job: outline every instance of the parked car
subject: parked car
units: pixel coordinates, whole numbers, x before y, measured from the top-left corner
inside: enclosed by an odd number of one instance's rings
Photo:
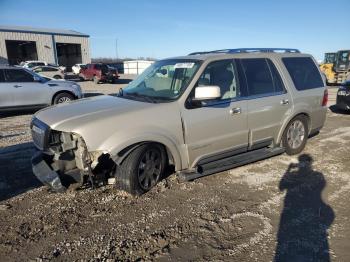
[[[0,66],[0,111],[5,111],[29,108],[40,108],[55,104],[67,102],[75,99],[82,98],[82,91],[79,85],[73,82],[60,80],[60,81],[40,76],[32,71],[27,69],[17,67],[5,66]]]
[[[48,66],[39,66],[32,68],[32,71],[40,75],[45,76],[51,78],[58,79],[64,79],[65,77],[65,72],[58,67]]]
[[[48,65],[48,63],[44,61],[31,60],[29,61],[24,61],[20,63],[20,65],[21,67],[30,69],[37,66],[43,66]]]
[[[118,71],[115,69],[109,68],[107,65],[103,64],[98,63],[94,64],[87,64],[86,67],[82,68],[79,75],[83,80],[92,80],[96,83],[105,82],[114,82],[119,78]]]
[[[83,64],[76,64],[72,66],[72,72],[77,75],[79,75],[81,69],[85,67],[87,65]]]
[[[39,151],[33,156],[32,163],[34,173],[40,181],[57,191],[64,191],[69,184],[73,182],[78,186],[89,182],[93,185],[101,184],[111,177],[115,177],[117,186],[121,189],[136,195],[143,194],[152,188],[164,176],[167,165],[172,165],[182,180],[191,180],[286,152],[289,155],[299,154],[304,148],[309,135],[315,134],[323,127],[326,117],[328,93],[318,67],[312,56],[293,49],[248,49],[240,50],[233,49],[208,52],[201,52],[181,57],[157,61],[120,92],[119,96],[100,96],[57,107],[49,108],[36,113],[31,124],[34,143]]]
[[[345,82],[344,82],[338,90],[337,94],[336,105],[340,110],[350,110],[350,80]]]

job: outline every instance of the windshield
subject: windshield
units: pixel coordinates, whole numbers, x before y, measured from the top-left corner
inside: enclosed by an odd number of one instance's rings
[[[169,60],[164,60],[156,62],[150,66],[139,76],[126,87],[123,90],[122,95],[125,96],[140,97],[153,99],[153,103],[157,100],[173,100],[180,96],[181,93],[185,90],[200,66],[200,61],[196,60],[173,59]]]
[[[325,56],[325,63],[334,63],[336,55],[335,53],[326,53]]]

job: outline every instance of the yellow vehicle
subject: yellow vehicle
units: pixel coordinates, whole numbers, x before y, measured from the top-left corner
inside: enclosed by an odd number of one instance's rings
[[[337,57],[337,53],[325,53],[325,57],[323,62],[324,63],[320,64],[320,69],[325,75],[327,80],[327,84],[331,84],[336,82],[335,76],[337,75],[333,69],[334,65],[335,62]]]

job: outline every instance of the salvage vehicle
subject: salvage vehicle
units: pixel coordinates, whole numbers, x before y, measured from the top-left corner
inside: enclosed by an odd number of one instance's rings
[[[336,103],[337,108],[341,110],[348,111],[350,110],[350,80],[347,81],[343,83],[342,84],[338,90],[337,94]]]
[[[37,66],[33,68],[32,67],[32,71],[42,76],[43,76],[56,79],[64,79],[65,77],[65,71],[60,69],[59,67],[47,66]]]
[[[75,99],[82,98],[82,91],[80,86],[74,82],[50,79],[39,75],[30,70],[22,68],[9,66],[0,66],[0,111],[10,111],[10,110],[42,108],[51,105],[68,102]]]
[[[168,166],[172,165],[180,180],[189,181],[286,152],[289,155],[299,154],[304,148],[309,136],[315,134],[323,127],[326,117],[328,94],[318,66],[311,55],[301,53],[295,49],[232,49],[193,53],[189,55],[157,61],[148,68],[116,96],[100,96],[49,108],[36,113],[30,125],[34,143],[39,151],[32,158],[33,171],[38,179],[55,191],[64,191],[68,188],[88,185],[95,186],[103,184],[110,178],[115,179],[115,185],[120,189],[135,195],[140,195],[148,191],[164,177]]]
[[[92,80],[97,84],[101,82],[110,82],[114,83],[119,77],[118,73],[116,69],[111,68],[104,64],[96,63],[98,64],[88,64],[84,67],[81,68],[79,75],[81,79],[86,80]]]

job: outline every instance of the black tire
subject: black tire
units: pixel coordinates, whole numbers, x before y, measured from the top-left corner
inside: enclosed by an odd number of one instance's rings
[[[74,100],[74,96],[72,94],[68,93],[67,93],[63,92],[65,93],[60,93],[55,96],[53,100],[53,104],[58,104],[68,102]]]
[[[282,144],[285,149],[285,150],[288,155],[292,155],[299,154],[305,147],[308,137],[308,124],[307,119],[305,116],[299,115],[294,118],[290,121],[285,129],[285,130],[282,137]],[[296,130],[300,130],[303,129],[304,133],[302,137],[301,136],[302,131],[293,131]]]
[[[163,176],[166,165],[166,153],[163,146],[157,144],[151,143],[142,145],[137,148],[130,153],[117,169],[116,173],[117,187],[122,190],[127,192],[133,195],[141,195],[145,193],[158,183]],[[149,163],[148,165],[148,157],[150,157],[149,161],[153,161],[153,164]]]
[[[60,79],[62,79],[62,77],[58,75],[56,75],[52,78],[59,80]]]
[[[100,81],[99,80],[96,76],[93,77],[93,81],[95,84],[99,84]]]

